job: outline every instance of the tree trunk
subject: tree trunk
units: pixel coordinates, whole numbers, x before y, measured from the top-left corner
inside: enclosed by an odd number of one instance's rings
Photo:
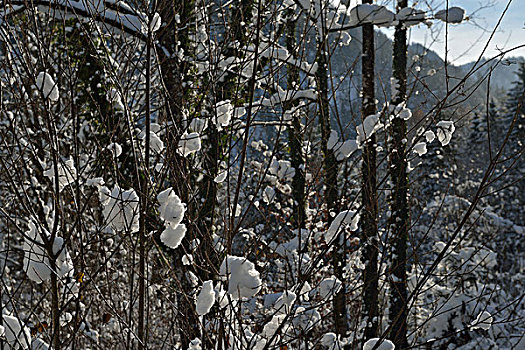
[[[317,57],[318,69],[316,73],[321,132],[321,148],[323,155],[323,171],[325,192],[324,196],[327,212],[326,219],[328,227],[331,223],[333,218],[331,213],[337,214],[338,210],[338,194],[337,175],[338,167],[335,155],[333,149],[328,149],[328,141],[331,133],[330,112],[328,98],[328,53],[327,36],[324,31],[324,28],[320,28]],[[334,245],[332,256],[334,274],[342,283],[342,288],[335,296],[333,300],[335,330],[337,334],[346,338],[347,328],[346,297],[345,298],[346,285],[343,273],[343,269],[346,264],[345,257],[345,241],[344,232],[342,232],[336,236],[333,242],[326,242]],[[324,23],[324,19],[320,22]]]
[[[189,202],[189,190],[190,186],[189,166],[187,160],[177,153],[179,139],[182,133],[184,107],[188,106],[191,93],[191,84],[182,84],[191,81],[190,63],[185,59],[180,59],[175,53],[182,49],[186,57],[191,56],[193,51],[190,39],[191,32],[195,24],[195,0],[173,2],[165,0],[161,0],[158,5],[158,10],[165,25],[159,32],[158,40],[170,55],[164,55],[163,51],[159,49],[161,74],[166,87],[164,115],[165,120],[173,122],[172,126],[166,131],[167,159],[170,176],[170,183],[183,202],[187,204],[188,209],[186,215],[188,222],[186,235],[177,251],[172,254],[173,261],[179,280],[180,284],[174,287],[177,289],[178,323],[178,329],[182,348],[187,349],[192,339],[200,338],[200,323],[193,303],[188,301],[193,299],[194,288],[187,278],[189,272],[196,273],[191,266],[181,266],[180,261],[184,253],[189,251],[190,243],[195,236],[195,229],[193,225],[195,216],[195,205]],[[181,19],[177,24],[177,17]]]
[[[292,182],[293,217],[292,221],[294,225],[298,230],[299,237],[301,238],[301,229],[305,228],[305,213],[306,207],[305,184],[305,161],[303,153],[303,144],[301,120],[301,115],[295,112],[292,117],[292,125],[288,127],[288,139],[290,150],[291,161],[292,167],[296,170]],[[287,23],[286,34],[286,48],[292,55],[295,60],[296,44],[296,20],[289,19]],[[287,65],[288,81],[288,90],[298,89],[300,83],[299,68],[293,64]],[[285,104],[285,110],[289,110],[298,104],[290,102]],[[294,14],[293,11],[289,11],[287,15],[291,18]]]
[[[391,201],[391,229],[393,239],[391,272],[393,276],[391,280],[391,304],[390,309],[391,333],[390,337],[398,349],[404,349],[408,348],[407,333],[407,280],[406,267],[408,231],[410,226],[408,202],[408,183],[406,149],[407,128],[405,119],[394,117],[391,128],[390,168],[390,174],[393,185],[393,191]],[[396,106],[406,102],[406,95],[407,75],[406,71],[407,59],[407,45],[406,30],[402,23],[396,25],[393,48],[393,77],[398,85],[398,94],[392,97],[392,105]],[[407,7],[407,0],[398,0],[397,10]]]
[[[378,330],[378,259],[377,205],[376,181],[376,136],[369,136],[363,149],[362,174],[362,214],[361,219],[363,251],[362,257],[365,267],[363,274],[363,316],[367,321],[364,334],[366,340],[377,336]],[[363,91],[362,98],[362,120],[368,116],[376,113],[375,99],[375,63],[374,30],[372,24],[363,24],[362,29],[362,87]],[[373,3],[368,0],[363,3]]]

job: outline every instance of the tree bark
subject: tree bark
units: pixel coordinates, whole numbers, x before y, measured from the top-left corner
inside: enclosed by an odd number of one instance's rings
[[[367,321],[364,334],[366,340],[377,336],[378,330],[378,240],[377,218],[378,212],[376,184],[376,137],[367,135],[368,139],[363,149],[362,158],[362,214],[361,218],[363,253],[362,259],[365,266],[363,274],[363,316]],[[362,87],[363,91],[362,98],[362,120],[368,116],[376,113],[375,97],[375,61],[374,30],[372,24],[363,24],[362,29]],[[367,0],[362,3],[372,3],[372,0]]]
[[[407,332],[407,277],[406,268],[408,231],[410,226],[408,199],[408,183],[406,149],[407,128],[405,119],[399,118],[394,118],[391,127],[390,174],[393,185],[393,191],[391,201],[391,220],[390,225],[393,237],[391,274],[393,276],[390,281],[391,289],[390,321],[392,326],[390,337],[398,349],[408,349]],[[401,22],[396,26],[394,38],[393,57],[393,77],[398,85],[397,94],[392,97],[392,105],[397,106],[406,102],[406,96],[407,74],[406,70],[407,60],[407,45],[406,30]],[[397,7],[398,12],[401,8],[407,7],[407,0],[398,0]]]
[[[288,140],[290,149],[291,165],[296,170],[292,182],[293,216],[292,221],[294,225],[298,230],[299,237],[301,238],[301,229],[305,228],[305,215],[306,207],[305,184],[305,161],[303,153],[303,142],[301,120],[301,115],[295,112],[292,117],[292,123],[288,130]],[[296,27],[297,21],[289,19],[287,24],[286,33],[286,49],[292,54],[294,59],[296,58]],[[298,89],[300,83],[299,68],[293,64],[287,65],[288,81],[288,90]],[[297,105],[296,103],[285,103],[285,110],[288,110]],[[293,11],[288,11],[289,18],[294,15]]]
[[[328,142],[331,132],[329,101],[328,100],[328,56],[327,35],[323,24],[318,37],[318,48],[317,57],[318,69],[316,73],[321,132],[321,148],[323,155],[323,172],[325,192],[324,193],[324,199],[327,211],[326,219],[328,227],[331,223],[333,218],[331,214],[337,214],[338,210],[338,192],[337,175],[338,167],[335,155],[333,149],[328,149]],[[346,337],[347,329],[346,295],[345,297],[346,285],[343,273],[346,264],[345,257],[345,242],[344,231],[342,230],[335,238],[333,242],[326,242],[334,245],[332,256],[334,274],[342,283],[341,290],[334,296],[333,303],[333,309],[335,329],[336,333],[342,337]]]

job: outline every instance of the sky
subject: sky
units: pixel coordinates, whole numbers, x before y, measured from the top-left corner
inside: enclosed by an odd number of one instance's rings
[[[510,1],[510,5],[501,22],[499,28],[490,42],[483,56],[492,57],[500,53],[500,49],[508,49],[521,45],[525,45],[525,0],[449,0],[449,6],[459,6],[465,9],[469,20],[457,25],[449,25],[448,38],[448,61],[456,65],[460,65],[476,60],[482,52],[487,41],[503,13],[506,6]],[[425,25],[421,25],[412,29],[409,38],[410,42],[417,42],[429,47],[445,59],[445,33],[444,24],[440,22],[432,26],[433,31],[429,31]],[[438,10],[446,8],[446,0],[435,0],[430,2],[433,9]],[[507,56],[525,56],[525,47],[514,51]],[[391,30],[387,30],[388,34],[392,35]],[[416,8],[426,8],[421,5]],[[421,4],[426,1],[422,0]]]

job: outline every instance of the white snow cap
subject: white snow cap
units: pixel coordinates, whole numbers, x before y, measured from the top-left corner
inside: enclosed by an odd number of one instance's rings
[[[187,230],[186,225],[181,223],[174,226],[170,225],[167,226],[160,236],[160,241],[170,248],[175,249],[180,245],[185,235]]]
[[[36,88],[43,92],[44,97],[56,102],[59,98],[59,93],[58,86],[53,79],[51,75],[46,72],[40,72],[36,79]]]
[[[400,119],[406,120],[410,119],[412,116],[412,111],[408,108],[407,108],[403,105],[398,105],[397,107],[396,105],[395,111],[394,113],[395,117],[402,118]]]
[[[377,114],[373,114],[366,117],[362,124],[361,124],[356,127],[357,135],[358,133],[356,140],[358,145],[362,146],[368,138],[375,133],[375,131],[379,129],[382,125]]]
[[[228,255],[223,261],[220,267],[220,276],[224,279],[228,280],[228,292],[234,300],[242,298],[249,298],[255,296],[261,288],[262,282],[260,278],[259,272],[255,269],[255,265],[244,257],[241,257]]]
[[[351,9],[349,17],[350,19],[350,25],[357,25],[361,24],[370,23],[380,26],[388,26],[393,22],[395,18],[395,14],[387,9],[386,7],[374,4],[359,4]]]
[[[424,11],[410,7],[406,7],[399,10],[395,17],[396,21],[403,21],[404,27],[409,27],[417,24],[422,22],[426,20],[426,15]]]
[[[42,235],[50,237],[49,233],[42,229],[38,229],[34,223],[30,221],[29,226],[29,231],[26,232],[27,238],[25,236],[23,248],[24,252],[23,269],[31,280],[37,283],[41,283],[51,278],[52,271],[46,250],[42,247],[43,241]],[[64,246],[64,241],[62,237],[55,236],[53,243],[53,253],[56,254],[60,252],[56,262],[57,271],[56,272],[60,278],[73,270],[72,261]]]
[[[172,188],[169,188],[158,194],[157,199],[160,204],[159,211],[161,220],[162,219],[170,226],[174,227],[181,223],[185,213],[186,209],[184,203],[182,203],[181,199],[177,196]]]
[[[430,130],[429,130],[424,133],[426,134],[424,134],[427,141],[429,143],[433,142],[435,138],[436,137],[434,132]]]
[[[164,149],[164,143],[156,133],[152,131],[150,131],[150,138],[149,142],[150,146],[150,150],[156,153],[161,153]]]
[[[270,204],[273,200],[275,197],[275,193],[276,193],[273,187],[267,186],[263,192],[262,195],[263,201],[268,204]]]
[[[465,16],[465,11],[463,8],[457,7],[450,7],[450,8],[438,11],[435,15],[435,18],[445,22],[454,24],[461,23],[463,20]]]
[[[380,338],[372,338],[365,342],[365,343],[363,347],[363,350],[371,350],[375,348],[377,350],[394,350],[395,346],[393,342],[389,340],[385,339],[380,342]],[[379,344],[376,348],[376,343],[377,345],[379,342]]]
[[[150,29],[152,33],[157,31],[161,27],[162,23],[160,14],[156,12],[155,12],[152,19],[150,23]]]
[[[107,91],[106,95],[106,99],[113,105],[113,108],[120,110],[124,110],[125,108],[123,102],[122,97],[120,93],[117,89],[113,88],[111,88]]]
[[[14,349],[22,348],[23,349],[29,349],[29,342],[31,342],[31,338],[30,329],[26,326],[23,325],[21,321],[17,318],[10,315],[3,315],[3,319],[5,330],[5,338],[8,344]]]
[[[360,216],[356,211],[352,210],[347,210],[341,212],[335,217],[327,231],[325,233],[325,240],[327,243],[331,242],[334,238],[339,232],[347,227],[352,231],[356,231],[358,227],[358,223],[360,218]]]
[[[50,348],[49,344],[48,344],[43,340],[40,338],[35,338],[32,342],[31,346],[31,350],[49,350]]]
[[[63,161],[59,161],[57,165],[58,175],[59,192],[61,192],[65,187],[74,182],[77,176],[77,172],[72,159],[70,159]],[[54,178],[55,172],[54,165],[51,163],[49,167],[43,174],[49,178],[54,186]]]
[[[185,157],[198,151],[201,150],[201,140],[200,135],[196,132],[189,133],[191,134],[184,133],[179,141],[178,146],[178,153]]]
[[[441,121],[437,123],[437,132],[436,130],[438,141],[442,144],[440,145],[444,146],[448,145],[455,130],[455,127],[453,121]]]
[[[291,181],[292,179],[295,175],[295,170],[292,166],[290,161],[284,160],[280,160],[274,159],[271,164],[269,168],[269,172],[272,174],[277,176],[280,180],[287,181]]]
[[[327,142],[327,148],[330,149],[334,149],[334,148],[338,142],[339,136],[337,131],[335,130],[331,130],[331,132],[329,138]]]
[[[282,293],[282,294],[276,301],[273,306],[273,307],[278,313],[282,313],[287,314],[291,311],[291,308],[295,301],[297,297],[297,296],[294,292],[288,291],[286,291]]]
[[[482,311],[477,317],[470,325],[471,329],[478,329],[489,330],[492,325],[493,321],[493,317],[492,316],[489,312],[485,311]]]
[[[103,212],[106,223],[115,231],[119,232],[129,230],[132,232],[139,232],[139,197],[133,188],[125,191],[121,189],[117,184],[115,186],[111,193],[105,188],[107,192],[103,191],[102,194],[102,201],[104,204]]]
[[[327,333],[322,336],[321,340],[321,344],[326,347],[330,350],[339,350],[344,348],[344,346],[348,343],[345,341],[341,340],[341,337],[332,332]]]
[[[112,153],[114,157],[119,157],[122,153],[122,147],[120,144],[116,143],[110,143],[106,148]]]
[[[206,314],[210,311],[212,307],[215,302],[216,293],[213,286],[213,281],[209,280],[204,282],[201,290],[196,300],[196,310],[198,315],[201,316]]]
[[[207,120],[202,118],[193,118],[189,125],[189,129],[190,129],[195,132],[200,133],[202,133],[207,127]]]
[[[216,118],[212,118],[212,120],[219,131],[230,124],[232,116],[233,116],[234,108],[229,99],[216,103]]]
[[[342,287],[342,282],[334,276],[332,276],[332,277],[324,279],[319,285],[317,289],[321,298],[322,299],[326,299],[330,298],[334,295],[337,294]]]
[[[188,350],[200,350],[202,349],[201,344],[201,340],[198,338],[196,338],[192,340],[189,345]]]
[[[356,140],[346,140],[348,141],[336,143],[335,150],[336,159],[337,161],[341,161],[349,157],[356,151],[359,147]]]
[[[413,147],[413,151],[419,155],[420,156],[421,156],[427,153],[427,151],[426,142],[417,142]]]

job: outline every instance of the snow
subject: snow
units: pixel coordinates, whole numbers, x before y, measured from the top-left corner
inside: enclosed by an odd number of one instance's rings
[[[200,135],[196,132],[189,133],[191,134],[184,133],[181,138],[178,144],[178,153],[185,157],[198,151],[201,150],[201,140]]]
[[[262,193],[263,201],[268,204],[272,202],[275,196],[275,192],[276,193],[273,187],[267,186]]]
[[[106,99],[112,104],[113,108],[117,109],[118,110],[124,110],[125,108],[123,102],[122,97],[120,93],[117,89],[113,88],[111,88],[107,91],[106,95]]]
[[[406,121],[412,117],[412,113],[410,109],[405,107],[404,105],[400,105],[396,106],[394,114],[396,118],[397,117],[400,118]]]
[[[436,132],[438,140],[441,144],[443,146],[444,146],[448,145],[455,130],[455,127],[453,121],[441,121],[437,123],[437,127],[438,127]]]
[[[339,136],[337,132],[338,131],[332,130],[330,134],[329,138],[327,142],[327,148],[330,149],[334,149],[334,148],[338,142]]]
[[[5,330],[4,336],[8,344],[14,349],[22,348],[23,349],[29,349],[29,343],[31,339],[30,329],[26,326],[23,325],[21,321],[17,318],[7,314],[3,314],[3,319]]]
[[[229,100],[225,100],[217,103],[216,106],[216,118],[212,119],[217,129],[220,131],[225,127],[229,126],[233,115],[234,108]]]
[[[261,288],[262,282],[259,273],[255,268],[254,264],[245,258],[236,256],[228,255],[223,261],[220,267],[220,276],[224,279],[228,279],[228,288],[227,292],[230,294],[232,299],[236,300],[242,298],[249,298],[255,296]]]
[[[184,216],[186,210],[185,206],[172,188],[168,188],[158,194],[157,199],[160,203],[159,212],[160,218],[164,220],[170,226],[174,227],[180,224]]]
[[[493,322],[493,318],[491,314],[486,311],[482,311],[477,317],[470,325],[471,329],[478,329],[489,330],[491,327]]]
[[[419,155],[420,156],[421,156],[427,153],[427,151],[426,142],[417,142],[413,147],[413,151]]]
[[[340,35],[340,42],[339,40],[340,45],[344,46],[348,46],[350,43],[352,39],[351,35],[347,32],[341,32]]]
[[[106,222],[115,232],[121,232],[129,230],[131,232],[138,232],[139,228],[139,198],[134,189],[123,190],[116,184],[110,194],[106,193],[109,192],[106,187],[106,191],[101,194],[105,197],[102,201],[104,205],[103,213]]]
[[[156,133],[152,131],[150,131],[150,141],[149,139],[150,150],[154,152],[155,153],[161,153],[164,149],[164,143]]]
[[[39,338],[35,338],[32,342],[31,346],[31,350],[48,350],[50,346],[43,340]]]
[[[391,96],[392,100],[393,100],[397,97],[398,97],[400,85],[398,78],[392,77],[390,78]]]
[[[434,16],[435,18],[445,22],[454,24],[461,23],[463,20],[465,16],[465,11],[463,8],[457,7],[449,7],[451,8],[441,10],[437,12]]]
[[[360,217],[355,210],[347,210],[339,213],[334,219],[330,225],[329,229],[325,233],[325,240],[327,243],[331,242],[336,237],[339,232],[347,227],[352,231],[356,231],[358,227],[358,224]]]
[[[167,246],[172,249],[176,249],[181,243],[185,235],[187,230],[186,225],[181,223],[174,226],[168,225],[162,233],[161,232],[160,238],[161,242]]]
[[[290,291],[286,291],[281,294],[281,295],[276,301],[273,306],[273,307],[278,313],[282,313],[287,314],[291,311],[291,308],[297,298],[296,294]]]
[[[193,256],[190,254],[184,254],[181,260],[183,264],[183,265],[187,266],[192,264],[193,262]]]
[[[59,189],[60,193],[65,187],[74,182],[77,176],[77,172],[73,160],[70,158],[66,160],[59,161],[57,165],[58,175]],[[49,167],[43,174],[48,177],[54,186],[54,178],[55,172],[54,165],[51,163]]]
[[[143,35],[147,34],[149,22],[152,33],[161,28],[161,16],[157,13],[154,14],[151,23],[148,19],[147,14],[138,11],[123,1],[114,1],[116,0],[106,1],[113,6],[106,6],[105,2],[98,0],[80,1],[58,0],[46,0],[38,3],[38,7],[43,12],[52,14],[56,18],[65,19],[76,18],[84,16],[95,19],[99,25],[103,26],[105,30],[115,33],[124,31]]]
[[[197,297],[196,302],[196,310],[198,315],[201,316],[206,315],[211,309],[215,302],[216,293],[213,286],[213,281],[209,280],[204,282],[200,292]]]
[[[339,142],[335,147],[335,151],[336,159],[337,161],[341,161],[349,157],[359,148],[356,140],[348,140],[344,142]]]
[[[56,102],[59,98],[59,93],[58,86],[53,79],[51,75],[46,72],[41,72],[37,75],[36,82],[36,88],[42,92],[45,98]]]
[[[43,246],[43,235],[49,239],[50,235],[48,232],[42,229],[38,229],[34,223],[30,221],[29,226],[29,230],[24,238],[24,242],[23,249],[24,253],[23,268],[29,279],[37,283],[41,283],[51,278],[52,272],[48,255]],[[55,236],[53,243],[53,254],[59,254],[56,261],[57,274],[60,278],[73,270],[72,261],[64,246],[64,241],[62,237]]]
[[[406,7],[399,10],[395,16],[396,21],[404,22],[403,24],[405,28],[412,26],[425,21],[426,19],[426,15],[424,11],[410,7]]]
[[[374,349],[379,350],[393,350],[395,349],[395,345],[389,340],[385,339],[380,342],[380,338],[372,338],[365,342],[365,343],[363,347],[363,350],[370,350]],[[379,342],[379,344],[376,348],[376,343],[377,345]]]
[[[357,136],[356,140],[358,145],[362,146],[367,140],[371,136],[375,133],[375,131],[379,129],[382,125],[377,114],[373,114],[375,115],[370,115],[366,117],[362,124],[356,126]]]
[[[206,119],[202,118],[194,118],[190,123],[189,128],[195,132],[200,133],[201,133],[206,129],[208,124]]]
[[[324,279],[319,285],[317,289],[322,300],[330,298],[334,295],[338,293],[342,287],[342,284],[340,280],[339,280],[334,276],[332,276],[332,277]]]
[[[150,23],[150,29],[152,33],[153,33],[159,30],[161,26],[162,23],[160,14],[156,12],[155,12]]]
[[[339,350],[344,349],[344,347],[347,343],[346,341],[342,341],[339,336],[332,332],[328,332],[330,333],[325,333],[321,339],[321,344],[327,348],[329,350]]]
[[[116,143],[112,143],[108,145],[107,148],[112,153],[115,158],[118,158],[122,153],[122,147],[120,144]]]
[[[202,349],[201,345],[202,343],[200,339],[196,338],[192,340],[189,345],[188,350],[200,350]]]
[[[286,160],[280,160],[274,159],[269,168],[269,169],[270,174],[277,176],[280,180],[287,181],[291,181],[293,178],[295,174],[295,169],[291,166],[291,162]]]
[[[359,4],[351,9],[349,17],[350,25],[355,25],[371,23],[380,26],[389,25],[393,22],[395,18],[395,14],[383,6],[372,4]]]
[[[429,130],[424,133],[426,134],[424,134],[427,141],[429,143],[433,142],[435,138],[436,137],[434,132],[430,130]]]

